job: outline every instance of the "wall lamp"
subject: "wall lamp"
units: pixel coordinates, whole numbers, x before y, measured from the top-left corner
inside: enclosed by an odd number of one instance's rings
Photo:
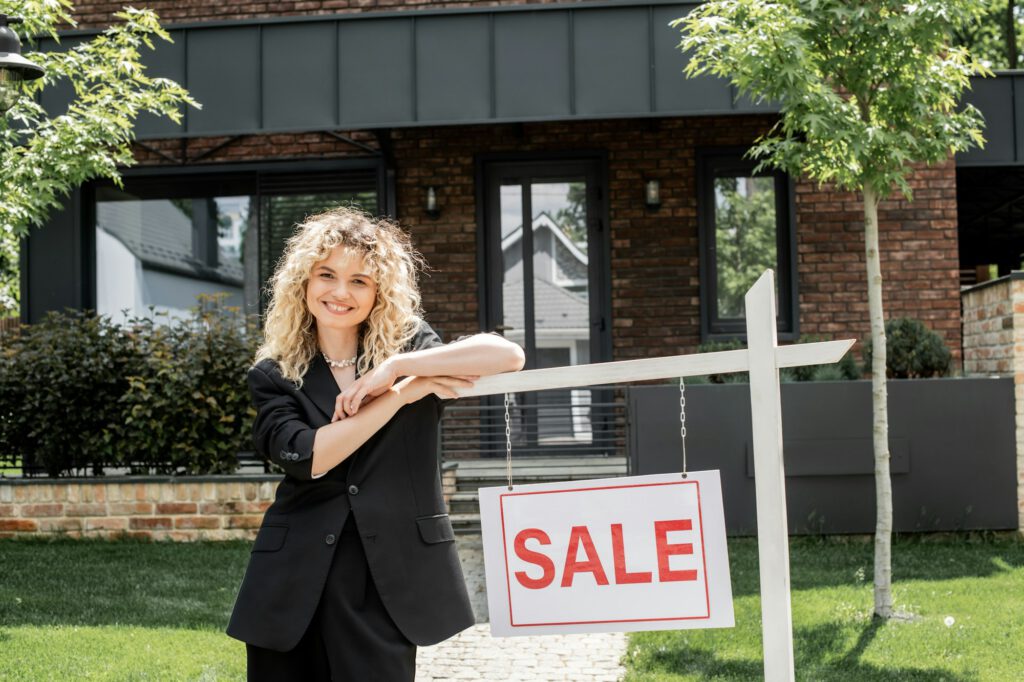
[[[645,183],[645,204],[649,210],[656,210],[661,206],[660,193],[660,181],[656,179],[648,179]]]
[[[438,219],[440,212],[437,201],[437,192],[435,186],[429,186],[426,188],[425,207],[425,213],[432,219]]]
[[[37,79],[44,75],[44,69],[21,56],[21,44],[17,35],[9,26],[13,24],[23,23],[23,18],[13,17],[0,13],[0,115],[6,114],[15,104],[19,95],[19,82]]]

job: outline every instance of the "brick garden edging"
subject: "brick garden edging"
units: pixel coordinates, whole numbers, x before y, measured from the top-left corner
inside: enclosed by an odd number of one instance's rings
[[[227,475],[198,477],[132,477],[41,479],[0,479],[0,539],[19,536],[60,535],[77,538],[125,536],[178,541],[242,539],[253,539],[264,512],[271,504],[281,475]]]
[[[134,537],[176,541],[254,539],[264,513],[273,500],[277,486],[284,476],[255,474],[183,477],[157,476],[149,477],[57,478],[0,479],[0,539],[16,537],[58,535],[68,537]],[[455,490],[456,462],[446,462],[442,468],[442,486],[446,505]]]

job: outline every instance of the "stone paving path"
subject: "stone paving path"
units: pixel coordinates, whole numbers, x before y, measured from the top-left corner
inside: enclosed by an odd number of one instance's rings
[[[615,682],[621,679],[623,671],[618,661],[625,651],[626,641],[624,634],[583,634],[528,637],[492,638],[488,624],[478,624],[439,645],[419,648],[417,655],[417,682],[430,682],[446,680],[478,680],[548,682]]]
[[[419,647],[417,657],[417,682],[438,682],[446,680],[478,680],[548,682],[617,682],[625,672],[619,662],[626,650],[626,636],[619,633],[584,634],[498,638],[491,637],[488,621],[481,540],[480,535],[460,535],[458,539],[460,555],[477,622],[475,626],[434,647]]]

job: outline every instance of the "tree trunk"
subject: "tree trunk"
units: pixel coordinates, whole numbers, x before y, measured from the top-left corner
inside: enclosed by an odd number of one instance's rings
[[[891,569],[892,501],[888,431],[886,369],[886,340],[882,299],[883,283],[880,265],[878,217],[878,195],[872,187],[865,187],[863,191],[864,202],[866,259],[872,351],[873,442],[875,468],[876,504],[876,522],[874,568],[874,614],[887,619],[892,614]]]

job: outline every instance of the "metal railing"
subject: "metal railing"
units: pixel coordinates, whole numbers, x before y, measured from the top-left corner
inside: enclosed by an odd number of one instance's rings
[[[526,394],[513,394],[509,410],[510,436],[513,456],[626,456],[626,403],[622,387],[596,386],[581,389],[537,391]],[[490,398],[467,398],[446,407],[439,429],[439,451],[443,459],[458,459],[504,457],[506,452],[505,409],[501,397],[495,396]]]

